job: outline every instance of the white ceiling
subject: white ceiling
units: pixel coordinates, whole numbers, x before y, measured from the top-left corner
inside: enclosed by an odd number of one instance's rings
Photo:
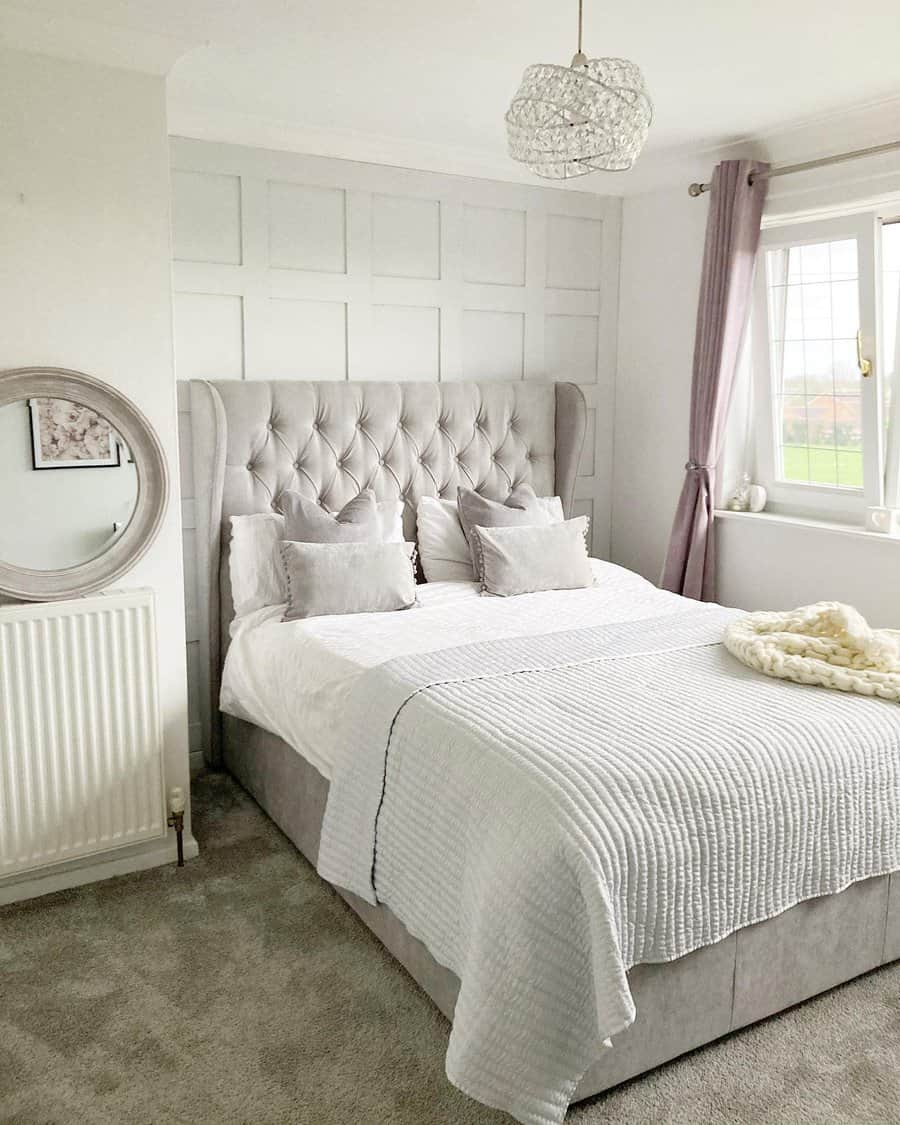
[[[174,128],[183,122],[240,120],[296,129],[324,150],[336,155],[335,137],[368,138],[372,147],[394,144],[410,151],[443,148],[496,162],[506,158],[502,114],[526,64],[535,61],[567,62],[575,48],[575,0],[360,0],[342,4],[332,0],[5,0],[0,0],[0,37],[18,45],[158,71],[169,69],[169,98]],[[626,55],[642,65],[656,108],[647,154],[712,148],[852,106],[900,94],[897,47],[900,36],[900,4],[893,0],[700,0],[694,2],[585,0],[585,48],[590,54]]]

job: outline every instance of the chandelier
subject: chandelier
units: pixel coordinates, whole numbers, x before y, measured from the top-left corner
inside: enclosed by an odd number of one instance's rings
[[[588,59],[582,51],[582,0],[578,4],[578,49],[569,67],[540,63],[529,66],[505,116],[510,156],[543,178],[564,179],[599,171],[630,170],[644,146],[652,118],[652,107],[639,66],[627,60],[615,58]]]

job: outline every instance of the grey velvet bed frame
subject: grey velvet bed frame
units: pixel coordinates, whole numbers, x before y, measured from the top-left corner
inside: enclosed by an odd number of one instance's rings
[[[213,764],[225,766],[314,865],[329,782],[299,754],[270,732],[217,712],[219,680],[233,614],[228,576],[228,522],[231,515],[272,510],[282,489],[295,488],[336,510],[366,484],[382,499],[403,497],[407,537],[414,536],[414,510],[420,495],[454,496],[460,483],[502,500],[516,483],[528,479],[539,493],[558,493],[570,511],[585,428],[585,405],[578,387],[568,384],[222,382],[190,384],[197,524],[203,674],[210,704],[203,733]],[[587,1072],[576,1090],[576,1100],[595,1094],[673,1058],[900,957],[900,873],[858,882],[840,894],[814,899],[673,962],[635,966],[628,974],[638,1018]],[[335,888],[451,1021],[458,988],[457,976],[437,962],[385,906],[375,907]]]

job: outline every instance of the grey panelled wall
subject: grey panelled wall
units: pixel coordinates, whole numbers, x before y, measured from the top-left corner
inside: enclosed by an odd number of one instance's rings
[[[594,554],[609,555],[620,200],[582,192],[473,179],[175,138],[172,143],[176,371],[178,375],[192,763],[202,762],[200,655],[195,593],[194,494],[187,379],[454,381],[546,379],[578,383],[587,400],[587,439],[575,487],[575,511],[592,516]]]

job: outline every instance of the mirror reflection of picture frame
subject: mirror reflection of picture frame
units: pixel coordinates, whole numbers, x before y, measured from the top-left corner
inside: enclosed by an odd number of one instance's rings
[[[81,404],[58,398],[30,398],[28,402],[30,419],[32,459],[34,470],[112,467],[120,466],[120,442],[109,421],[95,411]]]

